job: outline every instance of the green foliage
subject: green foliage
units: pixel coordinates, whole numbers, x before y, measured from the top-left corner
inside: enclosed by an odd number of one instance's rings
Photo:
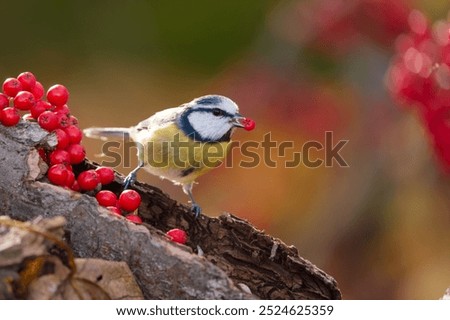
[[[53,1],[43,1],[9,2],[2,6],[2,11],[9,13],[2,16],[4,40],[9,42],[2,46],[2,56],[10,57],[12,61],[19,58],[51,53],[56,56],[63,56],[65,60],[69,59],[81,61],[93,54],[114,54],[146,61],[167,62],[202,68],[206,70],[218,67],[230,58],[244,51],[253,41],[263,22],[271,0],[226,1],[212,1],[202,0],[189,2],[177,0],[173,1]]]

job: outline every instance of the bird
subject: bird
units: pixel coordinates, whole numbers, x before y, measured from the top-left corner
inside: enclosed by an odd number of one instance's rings
[[[194,198],[192,190],[194,184],[199,177],[220,165],[225,158],[230,148],[231,138],[237,128],[245,128],[246,118],[240,114],[238,105],[230,98],[220,95],[206,95],[194,99],[177,107],[165,109],[156,113],[132,127],[93,127],[82,130],[86,137],[99,139],[118,138],[131,139],[137,146],[138,166],[128,174],[124,181],[124,189],[128,188],[135,182],[137,173],[142,168],[148,172],[163,179],[168,179],[177,185],[181,185],[183,191],[189,197],[192,211],[197,219],[202,211],[200,207]]]

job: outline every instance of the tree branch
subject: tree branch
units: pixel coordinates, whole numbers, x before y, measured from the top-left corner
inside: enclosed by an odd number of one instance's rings
[[[140,227],[109,213],[106,209],[99,207],[94,197],[67,190],[49,184],[44,175],[46,168],[35,147],[53,148],[56,144],[55,136],[41,130],[37,124],[21,121],[18,126],[9,128],[0,126],[0,158],[2,162],[0,173],[0,212],[16,219],[27,221],[38,216],[47,217],[61,215],[67,219],[65,238],[72,248],[76,256],[86,258],[98,258],[126,262],[130,268],[147,299],[240,299],[251,298],[274,299],[340,299],[341,295],[335,280],[312,264],[298,255],[297,249],[256,229],[247,222],[230,214],[225,214],[217,218],[202,215],[199,219],[195,219],[187,207],[178,203],[156,188],[146,184],[136,183],[135,188],[142,196],[142,203],[139,212],[145,223]],[[185,247],[168,240],[164,233],[168,230],[177,227],[187,231],[189,240]],[[116,192],[122,191],[123,177],[118,174],[116,180],[106,188]],[[86,162],[73,168],[77,173],[88,168],[96,168],[95,163]]]

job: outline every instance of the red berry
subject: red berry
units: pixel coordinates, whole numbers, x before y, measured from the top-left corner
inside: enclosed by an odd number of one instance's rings
[[[57,119],[59,128],[61,128],[63,129],[68,127],[69,125],[69,118],[66,113],[55,112],[56,114]]]
[[[37,119],[41,113],[45,112],[43,111],[48,111],[52,108],[51,104],[45,101],[39,100],[31,107],[31,110],[30,110],[33,117],[33,118]]]
[[[180,229],[175,228],[170,230],[166,233],[172,241],[182,244],[185,244],[187,241],[187,235],[185,231]]]
[[[65,165],[61,164],[56,164],[52,166],[49,168],[47,175],[50,182],[56,185],[63,186],[65,186],[67,181],[68,175],[68,170]]]
[[[51,165],[58,164],[66,164],[64,165],[70,164],[70,156],[68,152],[64,150],[55,150],[51,152],[49,156],[50,162]]]
[[[23,90],[31,91],[35,86],[36,84],[36,77],[30,72],[22,72],[17,78],[17,80],[21,83]]]
[[[54,112],[66,114],[68,117],[70,113],[70,111],[69,107],[65,104],[64,105],[55,107]]]
[[[13,102],[15,107],[21,110],[30,110],[32,106],[34,106],[36,102],[33,94],[27,91],[19,91],[14,98]]]
[[[48,160],[47,154],[45,150],[46,149],[40,148],[39,147],[38,152],[41,158],[44,162],[47,162]]]
[[[67,169],[68,175],[66,181],[65,186],[70,188],[74,185],[75,181],[75,175],[72,171],[68,169],[68,171]]]
[[[64,130],[60,129],[55,129],[54,131],[57,137],[57,141],[58,141],[56,148],[59,149],[65,149],[69,146],[70,142],[70,140],[68,136]]]
[[[247,118],[246,117],[243,121],[244,129],[248,131],[252,131],[255,128],[256,124],[254,120]]]
[[[3,109],[9,106],[9,100],[8,96],[2,93],[0,93],[0,109]]]
[[[18,92],[22,90],[22,86],[20,82],[15,78],[8,78],[4,81],[3,86],[3,91],[7,96],[11,97],[15,97]]]
[[[78,164],[84,161],[86,154],[85,150],[83,146],[79,144],[72,144],[67,147],[66,151],[69,153],[71,161],[71,164]]]
[[[69,118],[69,124],[72,125],[78,126],[78,122],[79,123],[77,118],[74,116],[70,115]]]
[[[75,180],[70,188],[72,190],[78,192],[81,190],[77,181]]]
[[[69,93],[65,86],[57,84],[49,88],[47,92],[47,101],[49,101],[52,105],[57,106],[61,106],[67,103],[69,95]]]
[[[43,97],[44,93],[44,88],[42,84],[38,81],[36,81],[36,83],[34,87],[31,91],[31,93],[35,96],[36,100],[40,100]]]
[[[82,138],[82,132],[77,126],[73,125],[69,125],[68,127],[64,129],[64,130],[68,136],[71,144],[78,144],[81,142]]]
[[[136,224],[142,224],[142,220],[139,216],[132,214],[128,214],[126,217],[126,219]]]
[[[87,191],[94,190],[97,186],[99,183],[99,181],[97,173],[93,170],[86,170],[88,171],[81,172],[78,177],[77,180],[81,190],[85,190]]]
[[[112,213],[117,215],[122,216],[122,213],[120,209],[114,206],[107,206],[106,208]]]
[[[119,198],[119,202],[120,208],[121,208],[126,211],[132,212],[138,208],[141,202],[141,197],[137,191],[129,189],[124,191],[120,194]]]
[[[20,120],[20,115],[17,109],[12,107],[7,107],[0,111],[1,116],[0,114],[1,123],[5,126],[15,126]]]
[[[100,182],[102,185],[106,185],[109,184],[114,181],[114,171],[112,168],[106,167],[100,167],[95,170],[99,176]]]
[[[58,127],[58,120],[55,113],[51,111],[44,111],[39,115],[37,120],[38,120],[39,125],[44,129],[48,131],[52,131]]]
[[[108,190],[101,190],[96,194],[96,198],[98,202],[101,206],[107,207],[111,206],[115,206],[117,201],[117,196],[112,192]]]

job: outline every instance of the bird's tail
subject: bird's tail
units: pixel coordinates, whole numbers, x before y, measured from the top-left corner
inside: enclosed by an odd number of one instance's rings
[[[86,137],[104,140],[106,140],[110,138],[120,138],[125,140],[129,140],[130,136],[131,128],[115,127],[93,127],[85,129],[83,131]]]

